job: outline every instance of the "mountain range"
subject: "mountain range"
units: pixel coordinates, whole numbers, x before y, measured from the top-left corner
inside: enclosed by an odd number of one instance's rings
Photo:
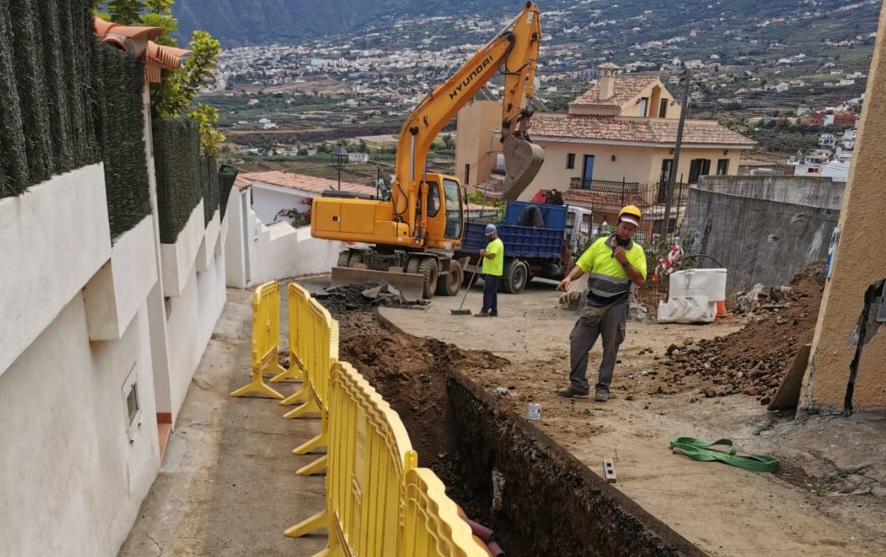
[[[679,41],[686,54],[716,53],[730,55],[729,45],[756,45],[821,50],[833,43],[852,41],[870,46],[882,3],[878,0],[686,0],[676,3],[669,0],[543,0],[538,3],[542,16],[542,27],[546,40],[553,44],[573,44],[601,52],[613,51],[616,58],[627,55],[632,48],[651,41]],[[386,41],[397,36],[415,40],[432,38],[450,44],[458,41],[459,25],[475,21],[504,21],[519,13],[523,3],[512,0],[466,0],[434,4],[423,0],[327,0],[323,2],[300,0],[176,0],[172,11],[179,21],[180,44],[185,44],[193,29],[204,29],[220,40],[223,48],[276,43],[292,44],[337,36],[352,37],[371,32],[383,35]],[[754,48],[734,48],[736,56]]]

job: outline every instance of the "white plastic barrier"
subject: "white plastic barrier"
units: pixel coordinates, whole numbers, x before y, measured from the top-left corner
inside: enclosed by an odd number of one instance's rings
[[[674,322],[683,323],[713,322],[718,314],[718,305],[725,301],[726,269],[694,269],[672,273],[669,278],[669,293],[668,302],[659,302],[657,322],[664,323]]]

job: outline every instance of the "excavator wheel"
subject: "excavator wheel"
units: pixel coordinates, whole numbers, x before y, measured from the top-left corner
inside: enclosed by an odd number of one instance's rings
[[[464,277],[464,273],[460,263],[456,260],[451,260],[449,270],[446,274],[440,273],[437,280],[436,294],[443,296],[454,296],[458,294]]]
[[[349,249],[344,251],[340,252],[338,257],[337,264],[338,267],[348,267],[350,255]]]
[[[423,297],[426,299],[431,299],[435,292],[438,276],[438,267],[436,259],[428,257],[422,259],[419,265],[419,273],[424,277],[423,292]]]

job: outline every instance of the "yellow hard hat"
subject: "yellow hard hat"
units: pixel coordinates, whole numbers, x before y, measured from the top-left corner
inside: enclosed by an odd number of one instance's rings
[[[618,215],[618,221],[623,220],[623,217],[628,217],[627,220],[633,224],[639,227],[639,222],[642,217],[642,214],[639,208],[634,205],[627,205],[621,209]]]

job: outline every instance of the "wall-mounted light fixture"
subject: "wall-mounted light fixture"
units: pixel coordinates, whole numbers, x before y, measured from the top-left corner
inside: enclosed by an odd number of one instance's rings
[[[616,161],[616,155],[612,154],[614,155],[611,155],[611,161],[614,162]]]
[[[723,153],[724,156],[727,156],[729,152],[728,150],[724,150]]]
[[[672,149],[674,148],[670,149],[669,154],[672,155],[674,154],[674,149]]]

